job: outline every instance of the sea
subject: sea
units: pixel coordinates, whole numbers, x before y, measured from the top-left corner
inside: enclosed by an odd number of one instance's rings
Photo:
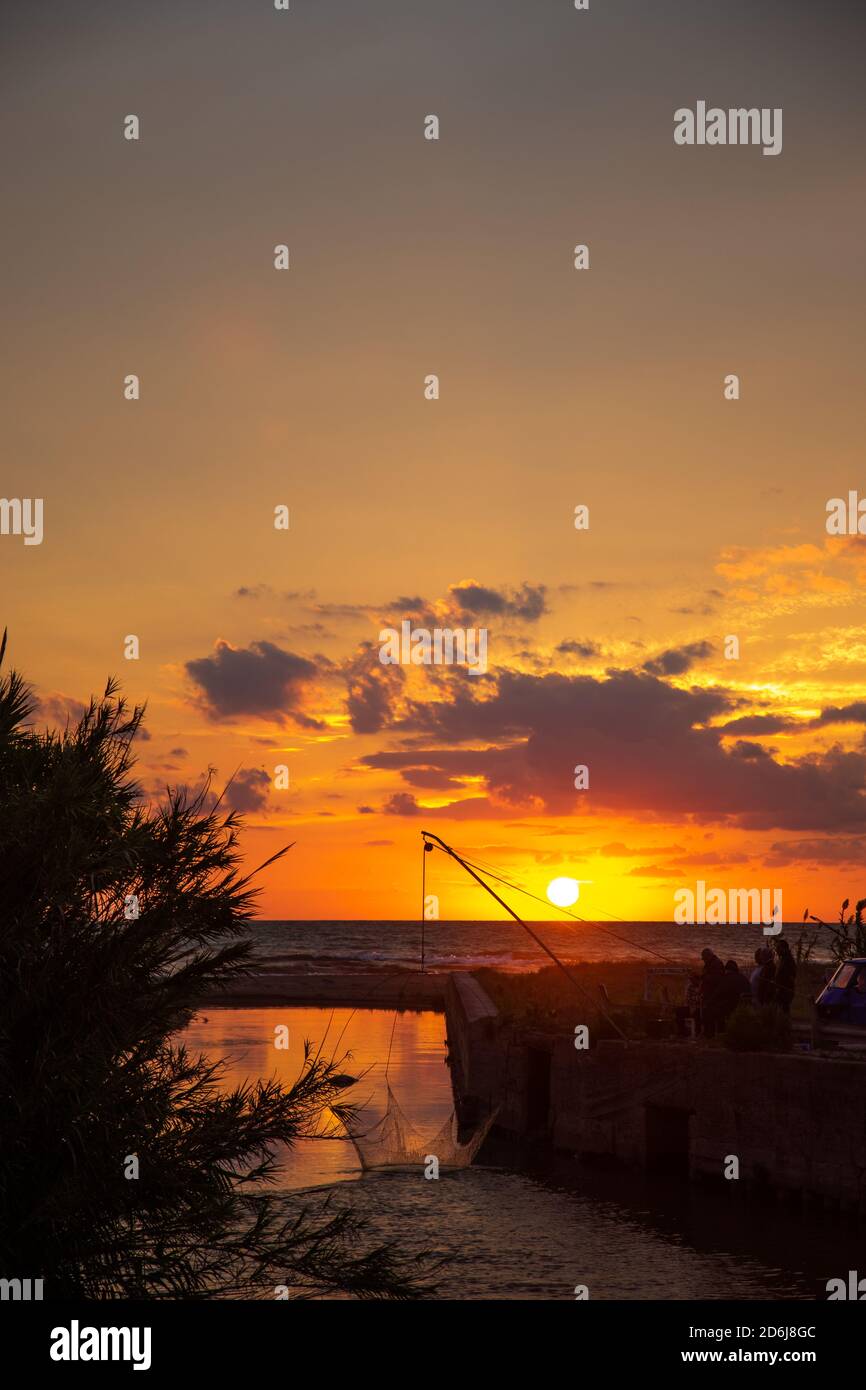
[[[263,963],[301,973],[336,973],[420,968],[423,953],[425,968],[433,972],[490,968],[506,971],[533,971],[551,962],[549,956],[524,927],[511,921],[435,921],[422,923],[402,921],[259,921],[250,924],[250,936]],[[702,948],[709,947],[724,959],[732,958],[742,964],[752,962],[756,948],[770,944],[776,938],[765,935],[761,925],[684,926],[666,922],[584,922],[540,921],[527,923],[533,933],[560,958],[569,962],[644,961],[648,966],[699,959]],[[815,937],[815,929],[787,923],[781,933],[792,948]],[[829,932],[823,931],[814,944],[811,960],[830,961]]]

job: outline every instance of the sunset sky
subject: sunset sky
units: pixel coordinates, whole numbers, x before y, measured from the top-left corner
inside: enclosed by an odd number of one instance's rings
[[[862,442],[864,266],[862,12],[855,4],[798,0],[596,0],[581,14],[566,0],[297,0],[283,13],[264,0],[59,4],[4,12],[1,130],[7,169],[3,496],[44,498],[44,543],[0,536],[0,573],[11,660],[38,688],[42,722],[63,723],[113,673],[149,710],[138,770],[147,791],[200,782],[209,767],[249,822],[244,842],[251,864],[293,839],[297,847],[263,879],[263,918],[405,918],[419,915],[421,826],[539,891],[559,873],[585,880],[577,912],[671,920],[675,889],[695,883],[783,889],[786,920],[866,894],[866,537],[827,536],[826,501],[866,487]],[[490,669],[384,667],[378,659],[378,631],[403,620],[488,628]],[[718,105],[784,109],[784,149],[676,147],[673,111],[702,99]],[[444,917],[492,917],[495,906],[440,855],[430,875]],[[590,790],[574,791],[574,765],[590,766]],[[140,116],[140,141],[122,138],[126,114]],[[140,375],[141,400],[124,400],[126,374]],[[575,244],[590,246],[590,270],[573,269]],[[726,374],[740,375],[741,399],[723,399]],[[290,246],[291,270],[273,269],[278,243]],[[140,660],[124,660],[126,635],[140,637]],[[290,507],[290,530],[273,528],[276,505]],[[589,531],[574,530],[576,505],[590,507]],[[429,113],[441,120],[440,140],[423,139]],[[423,397],[429,373],[440,376],[440,400]],[[279,763],[291,770],[287,792],[272,786]],[[740,660],[724,658],[727,635],[740,637]]]

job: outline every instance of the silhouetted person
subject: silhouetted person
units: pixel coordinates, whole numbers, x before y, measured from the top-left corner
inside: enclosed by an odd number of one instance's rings
[[[789,1013],[794,996],[797,966],[796,962],[786,941],[780,939],[775,944],[778,961],[775,970],[775,1001],[785,1013]]]
[[[706,947],[701,954],[704,965],[701,982],[701,1011],[704,1035],[709,1038],[713,1037],[722,1019],[722,1010],[724,1006],[724,990],[725,968],[718,956]]]
[[[676,1008],[675,1013],[677,1036],[682,1037],[689,1037],[688,1022],[689,1018],[693,1021],[695,1035],[699,1033],[701,1028],[700,1008],[701,1002],[701,978],[699,974],[690,974],[685,999],[685,1004]]]
[[[755,952],[756,969],[751,973],[750,982],[753,1002],[757,1007],[773,1002],[775,991],[775,965],[773,961],[772,951],[766,947],[760,947]]]
[[[741,972],[736,962],[732,959],[725,962],[724,971],[724,979],[720,988],[720,1009],[723,1023],[743,1000],[751,1000],[751,990],[750,981]]]

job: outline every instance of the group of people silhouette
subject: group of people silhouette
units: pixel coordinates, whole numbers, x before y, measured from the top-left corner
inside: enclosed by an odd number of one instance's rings
[[[760,946],[754,953],[754,968],[747,976],[733,959],[723,962],[709,947],[702,950],[703,972],[690,976],[685,1005],[677,1010],[678,1033],[682,1036],[697,1034],[710,1038],[723,1029],[734,1010],[741,1002],[758,1008],[772,1004],[788,1015],[793,1000],[796,982],[797,964],[786,941],[779,939],[772,946]]]

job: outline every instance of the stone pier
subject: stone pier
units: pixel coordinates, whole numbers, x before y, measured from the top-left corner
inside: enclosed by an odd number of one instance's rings
[[[794,1193],[866,1215],[866,1061],[793,1053],[739,1053],[698,1042],[599,1040],[587,1050],[576,1050],[573,1037],[540,1033],[502,1023],[489,997],[472,977],[457,974],[449,979],[446,1000],[449,1048],[459,1117],[470,1124],[497,1108],[497,1128],[516,1137],[541,1139],[586,1161],[624,1164],[690,1178],[722,1181],[735,1167],[744,1186]]]

